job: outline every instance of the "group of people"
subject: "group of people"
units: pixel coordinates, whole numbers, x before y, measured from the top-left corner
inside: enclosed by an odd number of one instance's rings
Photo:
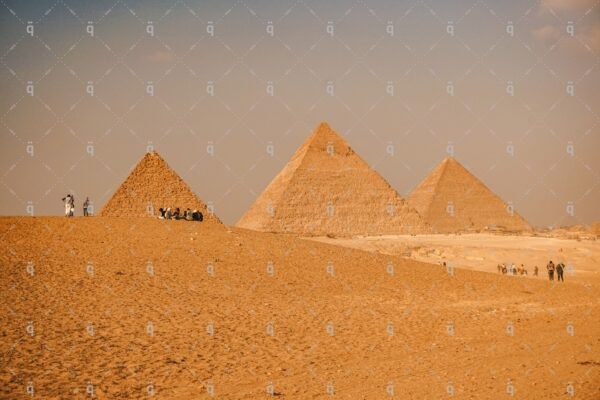
[[[557,277],[557,279],[560,283],[560,281],[564,282],[564,271],[565,267],[564,263],[560,262],[559,263],[555,265],[552,260],[550,260],[546,267],[548,272],[548,276],[550,281],[554,281],[554,273],[556,270]]]
[[[173,219],[177,220],[198,221],[203,221],[203,216],[202,212],[198,211],[197,209],[192,211],[190,208],[188,208],[182,212],[178,207],[173,210],[169,207],[167,208],[159,208],[159,219]]]
[[[62,200],[64,204],[65,208],[65,217],[73,217],[75,210],[75,204],[74,195],[68,193]],[[86,198],[83,204],[83,216],[89,216],[88,210],[90,203],[89,197]]]
[[[564,275],[565,265],[561,262],[556,265],[550,260],[546,267],[548,272],[548,276],[550,281],[554,281],[554,274],[556,270],[557,280],[563,282],[564,282]],[[510,264],[509,265],[503,264],[497,264],[498,272],[504,274],[508,273],[512,275],[528,275],[528,271],[522,263],[520,267]],[[538,266],[536,265],[533,270],[533,276],[538,276],[539,270]]]

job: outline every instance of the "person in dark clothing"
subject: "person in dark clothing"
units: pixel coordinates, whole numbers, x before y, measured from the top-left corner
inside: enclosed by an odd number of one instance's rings
[[[556,267],[557,277],[557,281],[562,282],[560,281],[564,282],[564,275],[563,277],[564,269],[564,265],[561,261]]]
[[[89,197],[86,197],[86,198],[83,204],[83,211],[84,217],[85,217],[89,216],[88,209],[88,208],[90,204]]]
[[[554,275],[555,267],[554,263],[550,260],[547,266],[548,273],[549,279],[550,281],[554,281]]]

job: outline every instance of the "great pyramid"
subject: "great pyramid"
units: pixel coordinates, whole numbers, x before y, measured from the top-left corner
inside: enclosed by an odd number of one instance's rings
[[[182,211],[187,208],[200,210],[204,216],[204,221],[221,223],[217,217],[208,212],[206,206],[192,191],[188,186],[157,152],[149,152],[140,160],[103,208],[100,215],[112,217],[116,216],[137,217],[150,216],[149,209],[156,216],[160,207],[169,207],[173,209],[179,207]],[[150,204],[152,208],[148,209]]]
[[[429,225],[432,232],[441,233],[450,233],[464,231],[498,230],[511,231],[523,231],[531,229],[530,225],[513,209],[511,214],[511,208],[487,188],[483,183],[456,160],[451,157],[447,157],[411,192],[407,198],[410,205],[415,207]]]
[[[407,202],[375,171],[353,151],[346,141],[331,129],[327,123],[321,123],[312,135],[308,137],[283,169],[272,181],[238,222],[236,226],[260,231],[279,232],[290,232],[311,235],[337,235],[341,236],[416,233],[426,231],[426,226],[416,210],[409,208]]]

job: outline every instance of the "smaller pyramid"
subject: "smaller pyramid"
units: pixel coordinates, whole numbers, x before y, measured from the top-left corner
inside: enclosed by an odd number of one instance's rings
[[[216,217],[208,212],[205,204],[192,191],[189,187],[158,153],[152,152],[145,154],[105,205],[100,214],[101,216],[118,217],[133,217],[158,216],[160,207],[166,208],[170,206],[172,210],[178,207],[183,211],[187,208],[196,209],[202,212],[204,216],[204,221],[221,223]],[[149,210],[153,211],[152,215]]]
[[[513,210],[503,201],[489,190],[483,183],[456,160],[451,157],[447,157],[409,194],[408,199],[409,204],[417,209],[421,215],[429,225],[432,232],[441,233],[447,233],[489,230],[500,230],[516,232],[532,230],[530,226],[517,212]]]
[[[349,146],[347,142],[326,123],[321,123],[299,148],[281,171],[271,182],[237,223],[237,227],[268,232],[287,232],[309,235],[335,235],[344,236],[418,233],[426,231],[426,227],[421,218],[415,210],[410,208],[405,200]]]

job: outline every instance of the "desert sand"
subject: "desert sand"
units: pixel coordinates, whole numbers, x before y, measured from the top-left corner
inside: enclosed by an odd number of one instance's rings
[[[600,398],[600,335],[599,278],[593,262],[586,266],[586,274],[567,275],[565,283],[551,285],[547,280],[499,275],[486,259],[482,263],[489,272],[458,268],[451,274],[442,266],[382,252],[387,246],[372,251],[384,239],[370,240],[363,251],[343,242],[325,243],[285,234],[260,233],[218,224],[159,220],[151,217],[127,218],[1,217],[0,222],[0,398],[29,398],[27,387],[33,387],[37,398],[91,398],[88,391],[93,387],[95,398],[149,398],[151,390],[155,397],[170,399],[209,398],[234,399],[271,398],[268,389],[278,398],[320,398],[385,399],[391,396],[413,399],[448,398],[451,389],[455,398],[492,399],[510,397],[506,390],[514,390],[514,399],[566,399],[571,386],[576,399]],[[453,240],[465,240],[464,249],[479,241],[478,237],[448,237],[422,246],[448,252]],[[519,241],[518,254],[524,238],[484,237],[489,248],[508,249],[511,241]],[[567,252],[588,246],[598,256],[596,244],[573,241],[559,245]],[[405,242],[417,245],[418,236]]]

